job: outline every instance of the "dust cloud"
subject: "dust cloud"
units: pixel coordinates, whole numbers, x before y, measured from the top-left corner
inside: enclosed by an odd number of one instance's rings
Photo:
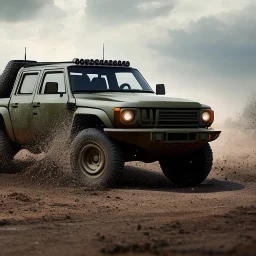
[[[243,182],[255,182],[256,180],[256,110],[256,97],[252,97],[252,98],[248,100],[247,104],[241,113],[237,118],[237,120],[227,119],[226,121],[220,129],[223,131],[219,139],[212,143],[213,148],[215,156],[215,161],[214,168],[220,171],[225,179],[239,180]]]
[[[38,184],[46,183],[53,185],[71,185],[75,183],[71,176],[70,167],[69,154],[70,140],[71,122],[71,116],[61,122],[57,122],[49,135],[48,133],[44,140],[40,142],[40,148],[44,149],[43,153],[37,154],[33,154],[27,150],[21,150],[15,157],[15,162],[18,171],[21,171],[21,174],[30,180]]]

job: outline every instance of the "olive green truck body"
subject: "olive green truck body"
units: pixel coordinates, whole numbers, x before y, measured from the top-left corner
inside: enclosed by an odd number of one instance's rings
[[[124,157],[124,161],[130,161],[137,160],[147,162],[159,161],[164,158],[188,156],[199,150],[212,141],[218,138],[220,132],[210,128],[214,118],[210,107],[193,101],[167,97],[153,91],[139,72],[135,69],[125,66],[116,67],[112,66],[79,65],[72,62],[47,65],[36,65],[19,69],[10,96],[6,98],[0,98],[0,116],[5,130],[11,142],[24,148],[37,144],[43,135],[50,133],[57,120],[61,123],[70,120],[70,138],[74,138],[80,132],[89,128],[97,129],[104,133],[108,138],[120,146]],[[83,89],[83,83],[88,83],[89,89]],[[163,89],[163,85],[158,85],[159,90]],[[91,87],[95,84],[95,88]]]

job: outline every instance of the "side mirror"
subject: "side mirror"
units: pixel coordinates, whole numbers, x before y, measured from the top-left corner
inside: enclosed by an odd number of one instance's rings
[[[157,84],[156,87],[156,94],[159,95],[165,95],[165,85],[163,84]]]

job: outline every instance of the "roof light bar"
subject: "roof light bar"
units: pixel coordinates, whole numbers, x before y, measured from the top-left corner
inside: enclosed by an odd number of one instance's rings
[[[80,64],[80,60],[78,58],[74,58],[76,59],[73,59],[73,62],[78,65]]]
[[[76,58],[71,62],[73,62],[77,65],[81,65],[92,66],[96,65],[97,66],[101,65],[102,66],[113,66],[118,67],[116,66],[123,67],[130,67],[130,62],[128,61],[114,60],[110,60],[88,59],[82,59]]]

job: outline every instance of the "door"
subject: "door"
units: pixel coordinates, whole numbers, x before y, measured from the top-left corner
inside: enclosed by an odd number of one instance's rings
[[[33,137],[32,132],[33,108],[33,99],[36,86],[38,81],[39,75],[39,71],[33,71],[29,72],[24,72],[21,76],[20,81],[15,92],[12,96],[10,102],[9,109],[13,127],[15,137],[18,142],[22,144],[26,144],[32,141]]]
[[[33,116],[33,129],[37,138],[44,139],[49,139],[49,135],[57,129],[58,129],[59,125],[63,123],[67,114],[67,105],[68,99],[65,80],[64,74],[64,70],[45,70],[42,78],[41,83],[35,96],[33,102],[34,111]]]

